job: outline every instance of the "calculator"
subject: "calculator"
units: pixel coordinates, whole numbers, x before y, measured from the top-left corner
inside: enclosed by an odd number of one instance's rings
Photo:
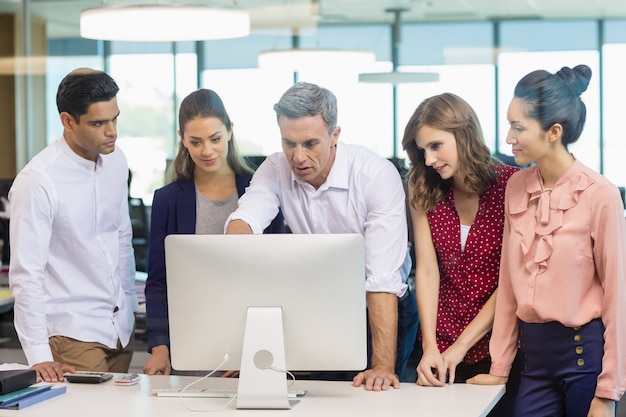
[[[75,373],[64,373],[64,378],[68,381],[72,383],[91,383],[95,384],[104,382],[110,380],[114,375],[110,373],[101,372],[83,371],[79,371]]]

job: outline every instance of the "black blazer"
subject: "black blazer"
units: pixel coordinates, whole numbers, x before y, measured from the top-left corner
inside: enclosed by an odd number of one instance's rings
[[[149,350],[158,345],[169,345],[169,327],[167,303],[167,288],[165,268],[165,259],[164,238],[170,234],[194,234],[196,223],[196,192],[193,180],[178,180],[155,191],[152,205],[148,262],[148,276],[145,289],[146,303],[146,324],[148,336],[148,346]],[[281,211],[263,233],[285,233],[285,226]],[[243,194],[251,179],[251,175],[236,175],[236,184],[239,197]]]

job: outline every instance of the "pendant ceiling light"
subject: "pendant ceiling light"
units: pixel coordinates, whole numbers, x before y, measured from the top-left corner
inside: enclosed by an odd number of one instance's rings
[[[402,83],[410,83],[435,82],[439,80],[439,76],[437,73],[423,72],[401,72],[397,70],[400,41],[400,17],[401,13],[408,10],[403,8],[393,8],[385,10],[394,14],[394,21],[392,25],[391,47],[392,61],[392,71],[380,73],[365,73],[359,74],[359,81],[369,83],[383,83],[396,85]]]
[[[374,53],[370,51],[360,50],[316,48],[300,48],[300,35],[298,26],[291,26],[292,34],[291,38],[292,42],[292,49],[276,49],[261,52],[258,57],[258,67],[262,69],[283,70],[298,72],[309,69],[314,69],[316,70],[346,68],[352,69],[357,72],[368,65],[374,63],[376,58]],[[311,21],[317,22],[321,20],[321,8],[319,0],[311,0],[310,5],[310,17]]]
[[[247,36],[250,32],[250,18],[248,12],[237,7],[169,4],[142,4],[138,5],[118,5],[87,9],[81,12],[80,19],[80,33],[83,38],[117,41],[189,41],[234,38]]]
[[[365,73],[359,74],[359,81],[367,83],[382,83],[391,84],[412,83],[431,82],[435,82],[439,80],[439,76],[437,73],[421,72],[407,72],[391,71],[393,72],[369,73]]]
[[[301,70],[321,67],[336,68],[346,67],[359,69],[376,61],[374,52],[356,50],[326,49],[306,49],[292,48],[294,49],[274,50],[261,52],[258,57],[258,67],[264,69],[283,69],[296,72]]]

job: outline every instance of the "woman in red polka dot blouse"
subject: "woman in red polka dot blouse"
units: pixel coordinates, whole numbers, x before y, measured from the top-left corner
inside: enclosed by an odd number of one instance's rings
[[[411,167],[408,175],[409,199],[415,237],[416,265],[416,291],[421,324],[420,331],[423,353],[417,368],[417,384],[428,386],[442,386],[446,383],[461,382],[490,368],[489,337],[493,320],[499,269],[504,217],[504,195],[508,178],[519,169],[503,164],[494,159],[485,143],[479,121],[471,106],[461,98],[451,93],[445,93],[427,99],[420,104],[406,126],[402,144],[410,159]]]

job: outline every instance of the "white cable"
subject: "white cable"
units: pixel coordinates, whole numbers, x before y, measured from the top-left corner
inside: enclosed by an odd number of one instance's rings
[[[197,412],[211,412],[220,411],[228,406],[231,402],[237,398],[236,394],[228,400],[223,406],[218,409],[208,409],[204,410],[192,408],[185,404],[184,401],[183,393],[192,386],[201,381],[209,377],[219,370],[229,359],[229,353],[225,353],[222,362],[213,370],[208,374],[194,381],[187,385],[180,391],[179,398],[180,404],[186,409],[190,411]],[[290,371],[273,367],[264,368],[274,371],[287,374],[291,378],[291,382],[288,385],[289,388],[295,382],[296,378]]]
[[[229,359],[229,353],[225,353],[222,361],[216,368],[206,375],[190,383],[183,388],[180,392],[179,397],[179,401],[182,406],[186,409],[190,411],[197,412],[211,412],[220,411],[228,406],[236,397],[236,395],[230,398],[224,405],[219,408],[202,410],[203,409],[195,409],[188,406],[184,401],[183,393],[192,386],[201,381],[209,377],[218,371]]]
[[[291,379],[291,381],[288,385],[289,388],[294,383],[296,379],[295,377],[290,371],[276,368],[274,367],[269,367],[265,369],[269,369],[276,372],[279,372],[287,374]]]

